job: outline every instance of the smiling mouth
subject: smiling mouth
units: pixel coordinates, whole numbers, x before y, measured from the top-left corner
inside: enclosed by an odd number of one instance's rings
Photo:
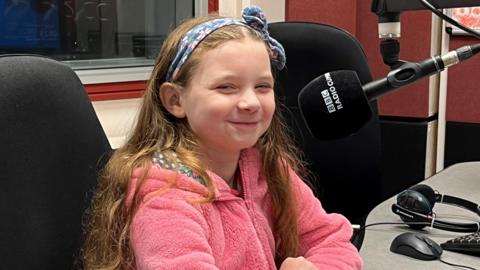
[[[259,122],[236,122],[230,121],[230,123],[236,126],[247,127],[253,127],[257,125],[258,125]]]

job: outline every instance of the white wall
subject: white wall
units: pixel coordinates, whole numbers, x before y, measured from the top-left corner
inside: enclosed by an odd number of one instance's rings
[[[136,99],[128,99],[108,101],[97,101],[93,102],[93,106],[96,112],[102,126],[107,136],[112,148],[117,148],[123,145],[127,137],[135,122],[136,116],[142,101],[138,98]]]

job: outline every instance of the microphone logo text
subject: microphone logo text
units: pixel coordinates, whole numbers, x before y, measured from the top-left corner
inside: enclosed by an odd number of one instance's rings
[[[321,92],[323,98],[328,111],[330,113],[343,109],[343,105],[338,94],[337,93],[335,86],[330,73],[326,73],[325,76],[326,81],[328,88],[322,91]]]

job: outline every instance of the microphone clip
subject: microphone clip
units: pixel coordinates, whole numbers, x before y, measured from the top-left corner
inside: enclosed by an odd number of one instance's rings
[[[388,38],[386,39],[382,39],[380,42],[380,50],[384,64],[388,65],[389,66],[391,70],[393,70],[401,66],[406,63],[406,61],[400,60],[399,57],[400,47],[400,43],[398,39]]]

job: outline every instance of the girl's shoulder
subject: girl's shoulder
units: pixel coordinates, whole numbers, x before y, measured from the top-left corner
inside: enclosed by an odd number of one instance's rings
[[[177,157],[175,153],[169,152],[170,153],[155,152],[149,164],[146,168],[136,168],[132,173],[132,177],[129,186],[129,194],[137,193],[144,201],[155,195],[162,195],[168,197],[176,197],[180,198],[196,196],[197,197],[203,197],[208,194],[208,190],[205,185],[203,179],[198,175],[193,172],[193,170],[184,165]]]
[[[183,164],[174,152],[164,152],[156,151],[151,158],[150,163],[146,170],[142,168],[135,168],[132,174],[132,178],[143,178],[148,179],[155,180],[160,183],[169,183],[173,181],[173,180],[187,183],[188,184],[196,183],[198,184],[205,185],[205,182],[201,176],[197,174],[190,168]]]
[[[161,170],[173,171],[189,179],[189,181],[193,180],[205,186],[205,180],[199,175],[195,173],[192,169],[187,166],[180,160],[175,152],[163,152],[157,151],[153,154],[152,161],[152,166],[156,167]]]

